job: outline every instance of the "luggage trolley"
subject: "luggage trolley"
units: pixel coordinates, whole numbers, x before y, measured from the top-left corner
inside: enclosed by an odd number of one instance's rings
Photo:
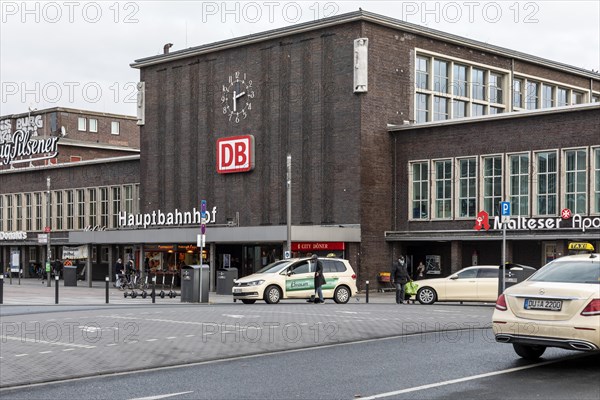
[[[379,272],[378,275],[378,281],[380,285],[379,291],[383,292],[388,291],[395,291],[395,286],[392,284],[391,279],[391,272]]]

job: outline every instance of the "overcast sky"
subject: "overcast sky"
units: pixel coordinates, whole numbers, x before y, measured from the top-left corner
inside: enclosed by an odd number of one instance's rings
[[[590,70],[600,70],[600,5],[599,1],[401,1],[265,1],[244,2],[204,1],[67,1],[42,2],[1,1],[0,38],[0,115],[27,112],[29,107],[41,109],[59,106],[114,113],[135,115],[135,84],[139,79],[139,71],[129,66],[134,60],[160,54],[165,43],[173,43],[173,51],[277,28],[361,9],[484,42]]]

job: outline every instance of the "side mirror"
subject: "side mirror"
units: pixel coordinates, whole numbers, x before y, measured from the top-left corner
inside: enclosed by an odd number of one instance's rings
[[[289,270],[289,272],[288,270],[286,274],[289,278],[289,276],[293,275],[293,271]]]
[[[449,279],[453,280],[457,280],[458,279],[458,275],[451,275]]]

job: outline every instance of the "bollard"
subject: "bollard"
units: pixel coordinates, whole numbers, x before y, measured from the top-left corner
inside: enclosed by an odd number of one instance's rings
[[[152,303],[155,303],[156,296],[155,287],[156,280],[156,276],[155,275],[152,279],[152,291],[151,293]]]
[[[109,283],[110,277],[108,276],[105,277],[106,287],[105,292],[106,300],[106,304],[109,304]]]
[[[3,304],[3,294],[4,276],[2,272],[0,275],[0,304]]]
[[[20,287],[21,280],[21,276],[23,272],[22,268],[21,270],[20,268],[19,273],[18,284]]]
[[[59,304],[59,276],[55,276],[55,304]]]
[[[366,303],[369,303],[369,282],[367,279],[366,284],[366,297],[365,299]]]

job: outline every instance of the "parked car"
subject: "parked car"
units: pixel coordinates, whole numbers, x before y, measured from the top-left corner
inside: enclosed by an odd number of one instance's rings
[[[525,359],[538,359],[548,346],[573,350],[592,351],[600,349],[600,253],[566,256],[555,260],[547,264],[523,282],[509,288],[498,298],[492,320],[496,341],[503,343],[511,343],[516,353]]]
[[[498,284],[499,266],[486,265],[474,266],[465,268],[447,277],[421,280],[416,281],[419,287],[415,298],[422,304],[432,304],[437,301],[441,302],[446,301],[464,301],[495,302],[498,296]]]
[[[282,299],[310,299],[314,292],[314,272],[310,258],[296,258],[294,259],[280,260],[268,265],[254,274],[235,280],[232,290],[234,301],[239,299],[246,304],[251,304],[261,299],[270,304],[278,303]],[[351,297],[357,294],[356,275],[348,260],[333,258],[318,258],[323,265],[326,284],[322,287],[324,299],[332,299],[337,303],[347,303]]]

